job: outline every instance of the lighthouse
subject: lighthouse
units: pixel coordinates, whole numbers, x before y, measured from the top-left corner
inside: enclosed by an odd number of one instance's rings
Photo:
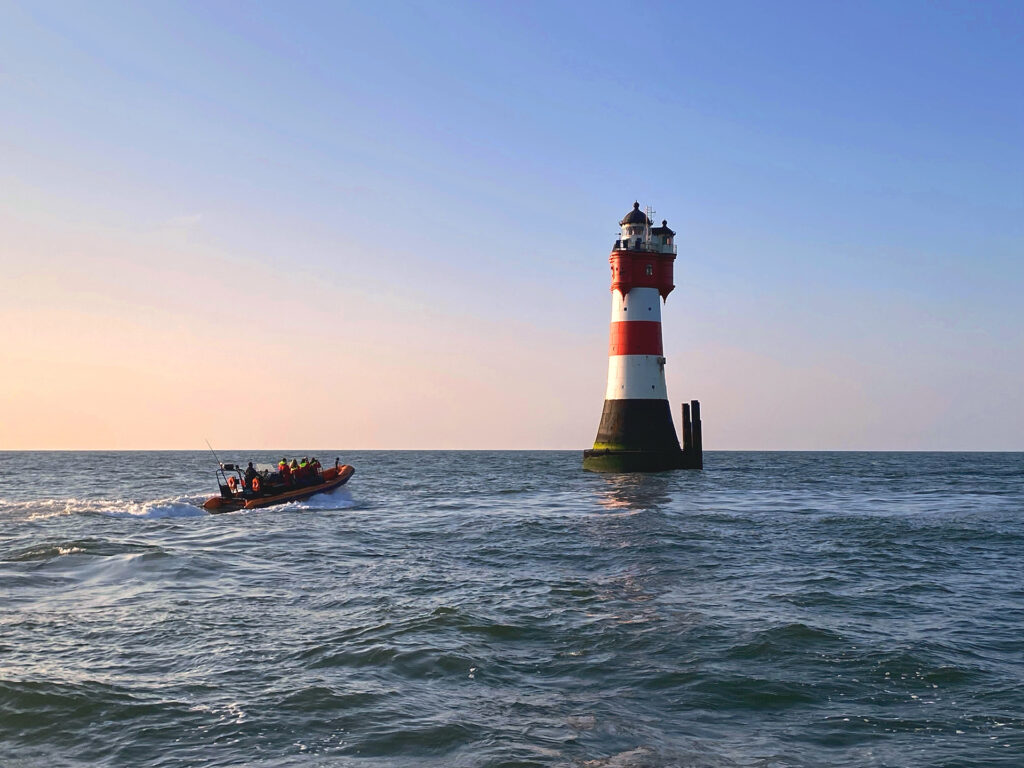
[[[637,202],[619,223],[621,230],[610,255],[612,304],[607,387],[602,415],[593,449],[584,451],[583,467],[588,470],[610,472],[636,472],[702,468],[702,440],[699,402],[694,401],[683,406],[683,437],[682,446],[674,428],[666,386],[661,324],[661,306],[674,288],[673,265],[676,255],[675,234],[664,220],[657,228]]]

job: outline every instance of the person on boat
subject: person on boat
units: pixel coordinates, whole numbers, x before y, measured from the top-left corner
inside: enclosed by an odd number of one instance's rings
[[[248,489],[252,490],[252,480],[260,474],[255,469],[252,462],[250,461],[244,473],[244,486]]]
[[[317,458],[313,457],[310,464],[311,472],[314,481],[318,481],[320,479],[321,465]]]
[[[286,458],[283,458],[279,463],[278,468],[282,481],[288,485],[291,485],[293,481],[291,470]]]
[[[300,474],[303,484],[308,484],[311,480],[311,475],[308,457],[303,457],[299,464],[300,470]]]

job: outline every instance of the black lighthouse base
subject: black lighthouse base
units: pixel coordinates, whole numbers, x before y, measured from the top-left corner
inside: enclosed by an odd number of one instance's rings
[[[683,405],[683,443],[681,448],[675,433],[668,402],[664,400],[606,400],[594,449],[583,451],[583,468],[588,471],[618,473],[639,472],[657,472],[684,469],[703,469],[700,405],[696,400]]]
[[[590,471],[616,473],[647,472],[657,472],[681,469],[699,469],[702,465],[680,450],[672,452],[664,451],[622,451],[610,449],[591,449],[583,451],[583,468]]]

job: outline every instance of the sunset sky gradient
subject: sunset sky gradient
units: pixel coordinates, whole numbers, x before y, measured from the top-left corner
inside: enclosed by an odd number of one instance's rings
[[[960,3],[14,3],[0,2],[0,323],[0,449],[116,449],[223,448],[587,448],[594,439],[605,386],[609,305],[607,258],[621,217],[637,199],[678,232],[677,286],[663,312],[670,399],[701,399],[708,449],[1024,450],[1024,4]]]

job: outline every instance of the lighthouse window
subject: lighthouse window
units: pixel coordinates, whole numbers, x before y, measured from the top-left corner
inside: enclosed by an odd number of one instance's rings
[[[647,276],[652,276],[653,274],[653,268],[651,264],[647,264],[645,270]]]

